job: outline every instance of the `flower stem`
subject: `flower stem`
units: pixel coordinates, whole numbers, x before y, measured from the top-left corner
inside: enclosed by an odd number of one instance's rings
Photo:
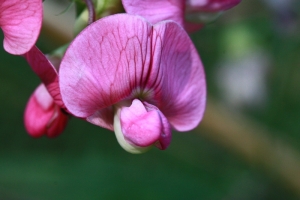
[[[89,14],[88,25],[89,25],[95,21],[96,20],[96,16],[94,6],[92,0],[84,0],[85,4],[86,3],[88,10]]]

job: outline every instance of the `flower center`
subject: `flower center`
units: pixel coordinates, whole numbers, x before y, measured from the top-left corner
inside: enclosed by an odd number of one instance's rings
[[[150,89],[137,87],[137,88],[132,91],[132,95],[130,95],[134,98],[132,99],[136,99],[136,98],[141,100],[144,101],[150,101],[151,103],[151,99],[153,99],[154,94],[153,94],[154,92]]]

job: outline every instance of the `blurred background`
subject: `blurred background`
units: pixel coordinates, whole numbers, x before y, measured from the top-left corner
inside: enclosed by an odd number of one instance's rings
[[[10,55],[0,48],[1,65],[0,70],[0,199],[9,200],[92,199],[221,199],[229,200],[234,199],[300,199],[300,55],[300,2],[296,0],[243,0],[238,6],[224,13],[213,23],[207,25],[201,30],[191,35],[205,66],[208,89],[208,106],[203,122],[193,131],[186,133],[173,132],[173,140],[169,148],[163,152],[154,148],[143,155],[133,155],[126,152],[119,146],[113,133],[104,129],[74,118],[69,123],[64,133],[55,139],[42,138],[34,139],[27,135],[23,125],[23,114],[28,98],[40,82],[23,58]],[[74,17],[74,7],[61,14],[69,5],[63,1],[46,0],[44,4],[44,26],[37,45],[46,53],[50,52],[69,41],[72,36]]]

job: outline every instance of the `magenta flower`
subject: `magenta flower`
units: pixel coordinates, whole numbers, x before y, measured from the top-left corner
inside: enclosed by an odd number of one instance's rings
[[[9,53],[17,55],[21,55],[29,51],[34,45],[39,35],[42,23],[43,8],[42,7],[42,0],[0,0],[0,26],[4,33],[4,49]]]
[[[25,111],[24,117],[25,127],[30,136],[39,137],[43,135],[47,135],[49,137],[54,137],[60,134],[64,129],[67,123],[70,115],[66,113],[65,107],[61,99],[58,82],[58,75],[56,69],[44,54],[35,46],[31,50],[24,55],[24,56],[35,73],[39,76],[43,83],[36,89],[30,98],[27,104]],[[55,63],[59,65],[60,61]]]
[[[188,32],[192,32],[199,29],[203,26],[203,21],[208,20],[203,18],[203,14],[205,18],[216,18],[211,13],[218,13],[225,10],[229,9],[237,5],[242,0],[122,0],[125,9],[127,13],[139,15],[144,17],[152,23],[154,24],[161,21],[166,20],[173,20],[175,21],[185,28]]]
[[[39,137],[45,134],[46,136],[50,137],[54,137],[60,134],[64,129],[68,121],[68,116],[59,106],[55,104],[53,99],[48,92],[45,86],[41,83],[31,96],[27,104],[25,111],[24,117],[24,121],[25,127],[28,133],[33,137]]]
[[[203,67],[197,52],[185,31],[177,24],[171,21],[166,21],[152,25],[142,17],[124,14],[120,14],[101,19],[90,25],[77,36],[67,50],[61,64],[59,74],[59,82],[62,99],[70,113],[78,117],[83,118],[96,125],[115,131],[118,141],[125,150],[134,153],[140,153],[154,145],[161,149],[167,148],[171,139],[171,127],[179,131],[187,131],[196,127],[202,118],[204,112],[206,99],[206,85]]]

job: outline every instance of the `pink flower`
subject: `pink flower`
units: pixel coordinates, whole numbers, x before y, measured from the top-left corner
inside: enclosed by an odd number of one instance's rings
[[[36,89],[30,98],[27,104],[24,117],[25,127],[27,131],[31,136],[35,137],[39,137],[43,135],[47,135],[49,137],[54,137],[60,134],[64,129],[67,123],[69,116],[66,111],[63,103],[61,99],[58,82],[58,75],[56,69],[44,54],[35,46],[31,50],[24,55],[24,56],[35,73],[39,76],[43,83]],[[57,64],[59,65],[59,60]]]
[[[50,137],[54,137],[60,134],[64,129],[67,123],[69,117],[59,106],[54,103],[53,99],[48,92],[45,86],[41,83],[31,96],[27,104],[25,111],[24,117],[24,121],[25,127],[28,133],[33,137],[39,137],[45,134],[46,136]]]
[[[166,20],[173,20],[175,21],[185,28],[188,32],[192,32],[199,29],[203,26],[203,21],[208,20],[202,18],[215,18],[216,14],[218,15],[220,12],[231,8],[237,5],[242,0],[122,0],[125,9],[127,13],[139,15],[144,17],[152,23],[154,24],[161,21]]]
[[[37,39],[40,32],[42,21],[43,10],[42,5],[42,0],[0,0],[0,26],[4,33],[4,49],[8,52],[12,54],[20,55],[25,53],[31,49],[35,43]]]
[[[189,37],[183,29],[174,22],[166,21],[152,25],[142,17],[124,14],[120,14],[101,19],[90,25],[77,36],[67,50],[61,64],[59,74],[59,82],[62,99],[69,112],[77,117],[84,118],[88,121],[99,126],[115,131],[118,141],[125,150],[134,153],[140,153],[154,145],[161,149],[166,149],[171,140],[171,127],[179,131],[187,131],[196,127],[201,120],[204,112],[206,99],[206,86],[204,70],[198,54]]]

